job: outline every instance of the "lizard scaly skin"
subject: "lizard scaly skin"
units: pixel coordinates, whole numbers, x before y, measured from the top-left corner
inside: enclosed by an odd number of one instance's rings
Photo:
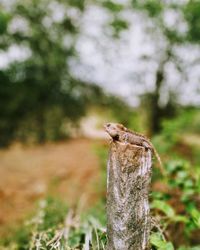
[[[115,123],[108,123],[104,125],[105,130],[111,137],[114,141],[125,142],[123,143],[128,143],[139,146],[143,147],[146,149],[150,149],[152,152],[156,157],[159,163],[159,167],[162,174],[165,175],[165,173],[160,157],[152,143],[143,135],[133,131],[128,130],[128,129],[121,124]]]

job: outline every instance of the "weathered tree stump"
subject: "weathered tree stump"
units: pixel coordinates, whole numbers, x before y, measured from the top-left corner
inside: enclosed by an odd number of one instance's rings
[[[151,151],[139,146],[114,141],[111,144],[107,169],[107,233],[108,239],[107,250],[144,250],[149,249],[150,221],[150,212],[148,198],[149,190],[149,186],[151,178],[151,162],[152,160]]]

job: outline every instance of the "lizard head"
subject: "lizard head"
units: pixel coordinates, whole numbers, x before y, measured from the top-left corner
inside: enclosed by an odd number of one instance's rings
[[[117,136],[118,138],[120,132],[122,131],[126,131],[127,130],[122,124],[114,123],[106,123],[104,126],[105,130],[112,138],[116,138],[117,140]]]

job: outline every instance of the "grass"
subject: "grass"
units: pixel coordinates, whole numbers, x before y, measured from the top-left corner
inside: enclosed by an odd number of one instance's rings
[[[106,241],[104,204],[100,203],[95,207],[81,214],[78,212],[79,208],[73,209],[69,209],[63,201],[49,197],[39,202],[37,212],[34,216],[26,220],[24,224],[13,233],[12,236],[1,240],[1,249],[17,249],[24,250],[28,249],[32,250],[47,249],[73,250],[78,249],[85,249],[83,250],[96,249],[101,250],[105,249]]]

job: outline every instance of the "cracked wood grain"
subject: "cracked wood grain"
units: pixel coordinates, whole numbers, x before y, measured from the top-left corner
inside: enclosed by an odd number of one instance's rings
[[[107,250],[144,250],[149,249],[150,221],[150,212],[148,199],[149,193],[149,186],[151,178],[151,151],[142,147],[137,146],[116,141],[112,141],[110,149],[107,167],[107,235],[108,237]]]

